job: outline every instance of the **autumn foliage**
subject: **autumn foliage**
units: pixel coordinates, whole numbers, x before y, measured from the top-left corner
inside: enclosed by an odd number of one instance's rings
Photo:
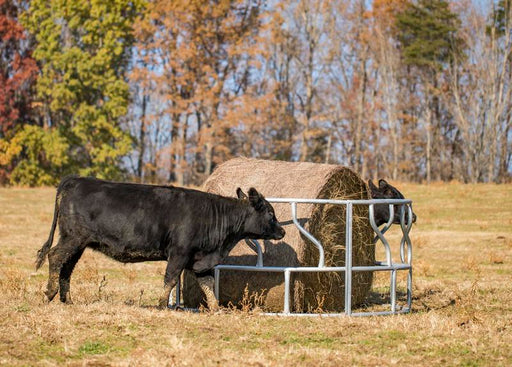
[[[243,156],[286,160],[336,163],[349,166],[366,178],[387,177],[394,179],[421,181],[504,182],[511,178],[512,71],[511,8],[509,0],[491,1],[479,7],[467,0],[376,0],[372,1],[284,0],[268,3],[261,0],[160,0],[26,1],[0,0],[0,184],[53,185],[65,174],[74,173],[116,179],[200,185],[216,165],[234,156]]]
[[[33,109],[33,85],[37,76],[38,68],[35,61],[31,55],[31,45],[29,37],[24,28],[19,22],[19,15],[21,10],[17,2],[10,0],[0,0],[0,139],[7,139],[13,136],[22,125],[35,122],[36,118]],[[4,162],[0,161],[0,184],[5,183],[8,178],[9,173],[13,168],[13,162]]]

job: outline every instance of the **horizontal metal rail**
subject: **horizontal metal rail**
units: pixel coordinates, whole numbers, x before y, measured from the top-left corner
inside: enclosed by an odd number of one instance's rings
[[[288,316],[299,317],[344,317],[347,315],[344,313],[296,313],[292,312],[288,313],[278,312],[274,313],[270,312],[266,312],[262,315],[271,316],[283,316],[290,317]],[[411,309],[404,308],[394,311],[385,311],[363,312],[353,312],[349,315],[352,317],[373,316],[393,315],[409,313]]]
[[[266,198],[266,200],[272,203],[289,203],[316,204],[329,204],[346,205],[350,203],[353,205],[359,205],[382,204],[389,204],[396,205],[407,204],[411,204],[413,200],[407,199],[378,199],[356,200],[345,200],[323,199],[313,199],[291,198]]]
[[[345,267],[293,267],[261,266],[263,267],[246,265],[218,265],[214,268],[221,270],[239,270],[243,271],[266,272],[283,272],[287,271],[294,272],[344,272],[348,269]],[[360,266],[352,266],[352,271],[366,272],[367,271],[379,271],[402,270],[406,270],[412,267],[410,264],[399,263],[395,263],[391,265]]]

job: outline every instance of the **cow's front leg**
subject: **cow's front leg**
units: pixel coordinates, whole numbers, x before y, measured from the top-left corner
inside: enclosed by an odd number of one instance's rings
[[[168,303],[170,294],[173,288],[176,286],[178,279],[188,260],[188,257],[182,256],[172,256],[168,261],[164,278],[164,288],[161,296],[159,300],[159,308],[163,309],[168,307]]]
[[[219,305],[214,293],[214,280],[211,269],[212,269],[221,262],[222,258],[218,252],[214,252],[209,254],[200,256],[196,255],[196,260],[193,266],[198,283],[206,297],[207,306],[210,311],[216,311],[219,309]]]
[[[200,286],[206,297],[207,306],[210,311],[217,311],[219,308],[218,300],[215,296],[214,289],[214,277],[210,275],[204,276],[200,276],[196,273],[197,281]]]

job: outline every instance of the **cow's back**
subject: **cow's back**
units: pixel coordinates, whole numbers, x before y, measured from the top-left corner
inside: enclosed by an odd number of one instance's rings
[[[154,186],[149,185],[118,183],[86,178],[75,177],[67,180],[61,185],[60,216],[59,224],[62,234],[74,237],[76,241],[87,242],[88,246],[97,249],[118,260],[128,262],[150,260],[164,260],[166,256],[166,247],[170,240],[170,231],[188,218],[186,212],[180,209],[180,203],[185,201],[184,194],[172,187]]]
[[[88,246],[98,250],[120,261],[131,262],[167,259],[169,247],[187,242],[188,250],[214,250],[204,248],[217,225],[222,221],[214,219],[235,203],[235,199],[225,198],[195,190],[174,187],[112,182],[89,178],[74,177],[65,179],[59,187],[61,194],[59,227],[64,235],[74,236],[77,241],[86,242]]]

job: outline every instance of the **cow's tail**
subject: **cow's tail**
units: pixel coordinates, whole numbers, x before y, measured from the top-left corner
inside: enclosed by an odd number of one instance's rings
[[[55,231],[58,219],[61,199],[61,192],[65,182],[69,178],[65,178],[61,183],[57,189],[57,192],[55,201],[54,214],[51,229],[48,240],[44,244],[41,249],[37,251],[36,267],[36,271],[42,266],[49,251],[52,245]]]
[[[49,251],[52,245],[55,231],[57,223],[59,213],[60,195],[60,190],[57,190],[57,193],[55,201],[54,214],[51,229],[48,240],[44,244],[41,249],[37,252],[36,267],[36,271],[42,266]]]

